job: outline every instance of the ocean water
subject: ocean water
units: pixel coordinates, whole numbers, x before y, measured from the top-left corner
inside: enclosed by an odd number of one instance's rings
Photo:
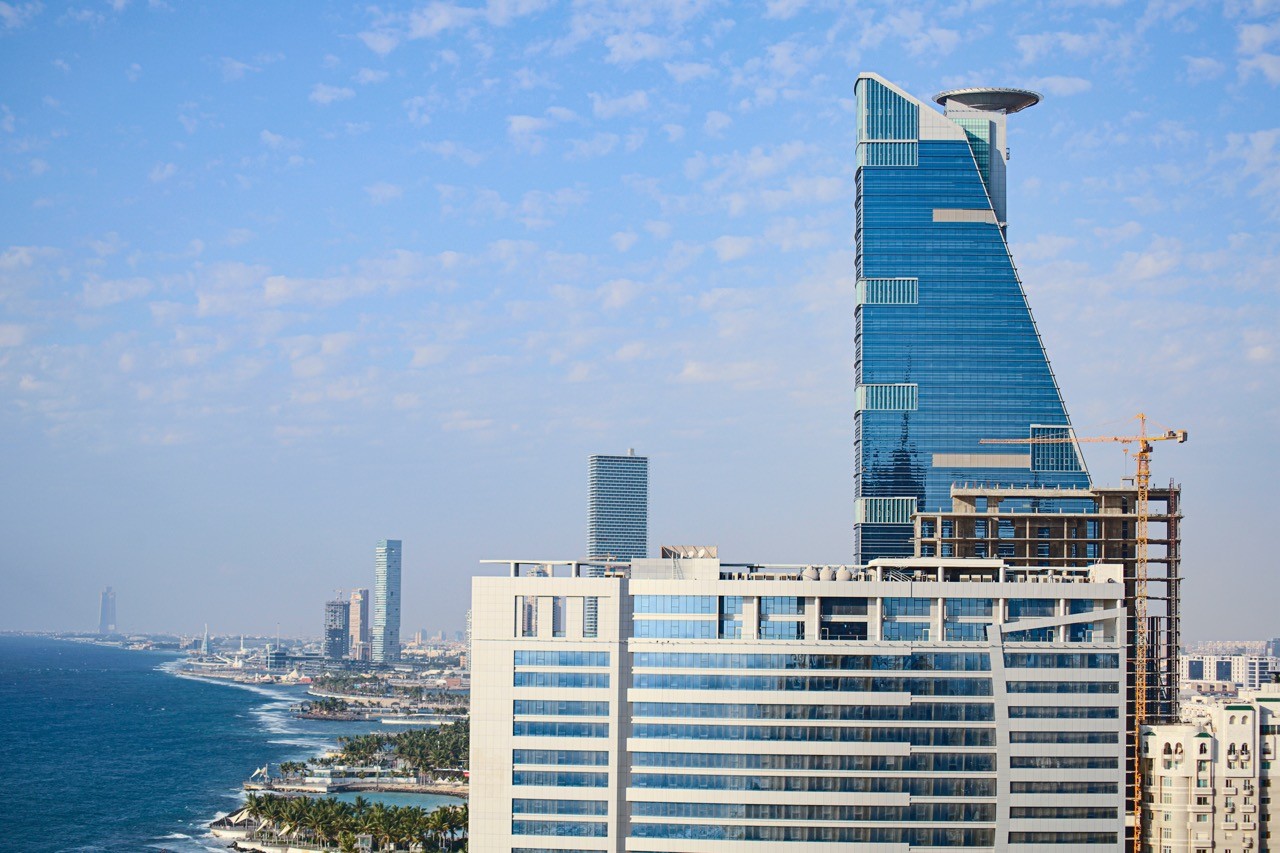
[[[46,853],[69,851],[116,853],[163,849],[180,853],[225,849],[207,833],[207,822],[234,809],[242,799],[241,784],[257,766],[308,757],[334,745],[338,736],[386,729],[375,723],[339,723],[293,719],[287,708],[303,697],[303,688],[235,685],[174,676],[174,654],[133,651],[39,638],[0,636],[0,800],[4,813],[0,850]],[[421,796],[409,801],[428,808],[461,802],[452,798]]]

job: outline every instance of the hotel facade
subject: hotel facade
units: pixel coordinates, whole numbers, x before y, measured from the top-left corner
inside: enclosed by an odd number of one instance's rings
[[[1106,564],[1080,569],[1013,568],[999,560],[885,559],[863,567],[722,565],[712,549],[664,549],[663,558],[615,562],[509,562],[507,575],[474,579],[470,849],[504,853],[709,853],[713,851],[845,851],[852,844],[897,850],[934,847],[1046,851],[1068,843],[1073,851],[1119,851],[1123,844],[1125,617],[1120,567]],[[590,599],[597,601],[595,621],[586,618]]]

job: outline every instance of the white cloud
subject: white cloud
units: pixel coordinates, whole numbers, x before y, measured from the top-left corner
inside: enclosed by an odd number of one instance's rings
[[[1272,42],[1280,41],[1280,21],[1269,24],[1249,24],[1241,26],[1237,31],[1238,39],[1238,52],[1245,55],[1255,54],[1264,51]]]
[[[157,183],[169,180],[177,173],[178,168],[175,164],[171,163],[160,163],[154,166],[149,175],[150,180]]]
[[[638,113],[648,109],[649,101],[647,93],[641,89],[628,94],[614,98],[606,98],[597,93],[590,93],[594,113],[596,117],[606,119],[613,118],[618,116]]]
[[[315,84],[309,96],[309,100],[317,104],[326,105],[354,97],[355,91],[347,87],[337,87],[326,84]]]
[[[746,236],[734,236],[726,235],[718,238],[712,242],[712,246],[719,260],[723,262],[731,262],[742,258],[749,254],[754,245],[754,239]]]
[[[129,279],[101,280],[92,277],[83,284],[83,300],[87,307],[94,308],[102,308],[147,295],[152,289],[152,284],[147,278],[138,277]]]
[[[426,367],[441,363],[445,360],[451,350],[448,346],[440,344],[426,344],[412,347],[412,357],[410,363],[410,367]]]
[[[406,110],[409,122],[417,126],[425,126],[430,122],[429,101],[425,96],[416,96],[406,100],[402,104]]]
[[[712,111],[708,113],[704,122],[704,131],[707,135],[715,137],[720,137],[727,128],[732,125],[733,121],[731,117],[724,113],[719,111]]]
[[[1225,69],[1224,63],[1211,57],[1184,56],[1188,76],[1192,78],[1194,82],[1205,79],[1212,79],[1221,75]]]
[[[0,2],[0,21],[6,29],[16,29],[24,26],[42,11],[44,5],[39,2],[17,3]]]
[[[1075,246],[1078,242],[1075,238],[1061,235],[1039,234],[1033,242],[1015,243],[1011,248],[1014,257],[1020,261],[1031,262],[1049,260],[1057,257],[1067,250]]]
[[[604,40],[609,52],[605,60],[611,63],[627,65],[640,61],[658,59],[668,55],[672,52],[672,47],[666,39],[646,32],[628,32],[609,36]]]
[[[381,70],[377,70],[366,68],[361,68],[352,79],[359,84],[365,85],[383,82],[389,77],[388,72]]]
[[[228,231],[223,241],[225,245],[232,247],[243,245],[249,242],[256,236],[253,231],[245,228],[234,228]]]
[[[624,307],[635,299],[642,292],[643,288],[641,284],[630,279],[621,278],[612,280],[599,287],[596,294],[600,299],[603,308],[607,310],[616,310]]]
[[[677,84],[682,84],[714,76],[715,72],[711,65],[706,63],[688,62],[669,62],[664,64],[664,68]]]
[[[1030,88],[1054,96],[1068,96],[1085,93],[1093,87],[1091,81],[1079,77],[1057,76],[1048,76],[1031,79],[1029,83]]]
[[[539,134],[553,126],[553,122],[549,119],[526,115],[516,115],[507,117],[507,133],[512,142],[519,147],[535,153],[543,149],[544,141]]]
[[[1262,203],[1274,217],[1280,214],[1280,127],[1246,134],[1230,134],[1227,139],[1227,147],[1224,153],[1225,159],[1241,161],[1240,172],[1250,180],[1249,195],[1262,199]]]
[[[396,33],[384,30],[368,31],[359,33],[358,37],[368,48],[380,56],[387,56],[398,46],[400,39]]]
[[[676,124],[664,124],[661,129],[667,135],[669,142],[675,142],[681,140],[685,135],[685,130],[683,126]]]
[[[704,361],[690,360],[685,363],[681,371],[676,377],[677,381],[691,383],[727,384],[739,387],[745,387],[758,385],[762,377],[767,371],[760,363],[744,361],[721,363],[711,363]]]
[[[131,82],[136,82],[141,78],[143,69],[141,65],[135,62],[130,64],[125,73],[127,79]]]
[[[237,81],[242,79],[250,72],[256,72],[260,70],[259,68],[239,60],[229,57],[224,57],[220,59],[219,64],[222,76],[225,81]]]
[[[632,248],[636,243],[638,239],[638,235],[632,231],[616,232],[611,236],[610,241],[616,250],[620,252],[626,252]]]
[[[1247,80],[1256,72],[1260,73],[1272,85],[1280,84],[1280,55],[1263,53],[1241,61],[1238,65],[1241,77]]]
[[[483,155],[455,141],[448,140],[437,142],[423,143],[423,149],[446,159],[457,159],[469,166],[479,165],[484,159]]]
[[[620,139],[617,135],[609,133],[598,133],[588,140],[571,140],[570,149],[566,156],[571,159],[583,159],[607,155],[615,148]]]
[[[297,143],[295,140],[291,140],[283,136],[265,129],[260,132],[260,141],[266,146],[274,150],[279,150],[289,148],[296,147]]]
[[[369,198],[371,203],[375,205],[381,205],[401,197],[403,193],[403,188],[397,185],[386,182],[380,182],[367,186],[364,189]]]
[[[0,347],[8,348],[21,346],[26,339],[27,333],[27,328],[18,324],[0,324]]]
[[[808,5],[808,0],[766,0],[766,18],[781,20],[791,19]]]
[[[408,20],[408,38],[412,39],[431,38],[449,30],[464,26],[479,14],[478,10],[456,6],[452,4],[436,1],[410,13]]]
[[[12,134],[15,130],[15,119],[14,115],[7,105],[0,105],[0,131]]]
[[[34,158],[29,163],[29,169],[32,175],[36,176],[40,176],[46,173],[50,167],[47,161],[39,158]]]

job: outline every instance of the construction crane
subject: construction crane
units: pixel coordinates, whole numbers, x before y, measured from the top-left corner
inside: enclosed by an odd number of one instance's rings
[[[1135,752],[1133,776],[1134,790],[1133,811],[1134,853],[1142,853],[1144,780],[1142,775],[1141,730],[1147,719],[1148,665],[1150,639],[1147,621],[1148,537],[1150,472],[1150,459],[1155,441],[1171,441],[1186,443],[1188,431],[1168,429],[1160,434],[1148,434],[1146,414],[1138,413],[1139,429],[1138,435],[1078,437],[1073,436],[1021,438],[1015,439],[981,439],[979,444],[1032,444],[1116,443],[1135,445],[1137,501],[1136,544],[1133,597],[1134,639],[1135,715],[1133,738]]]

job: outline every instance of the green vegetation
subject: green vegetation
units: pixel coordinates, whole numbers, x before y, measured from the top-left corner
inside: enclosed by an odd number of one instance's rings
[[[340,754],[325,762],[383,766],[397,759],[417,773],[461,775],[468,766],[469,744],[469,721],[464,720],[433,729],[404,731],[393,734],[375,733],[351,737],[339,737]]]
[[[382,699],[400,699],[421,707],[428,707],[443,714],[467,708],[468,698],[464,695],[417,685],[393,683],[390,679],[369,674],[337,673],[327,673],[313,678],[312,689],[324,693],[342,694],[353,698],[362,697]]]
[[[326,715],[343,713],[349,710],[349,705],[346,700],[338,698],[319,698],[303,703],[302,708],[304,712]]]
[[[428,853],[466,850],[467,806],[445,806],[430,812],[418,807],[389,807],[379,803],[371,804],[360,796],[351,804],[331,798],[290,797],[250,794],[243,809],[257,823],[250,838],[266,842],[279,842],[325,850],[353,851],[357,850],[357,835],[371,835],[375,851],[418,850]],[[228,825],[229,818],[218,823]]]

